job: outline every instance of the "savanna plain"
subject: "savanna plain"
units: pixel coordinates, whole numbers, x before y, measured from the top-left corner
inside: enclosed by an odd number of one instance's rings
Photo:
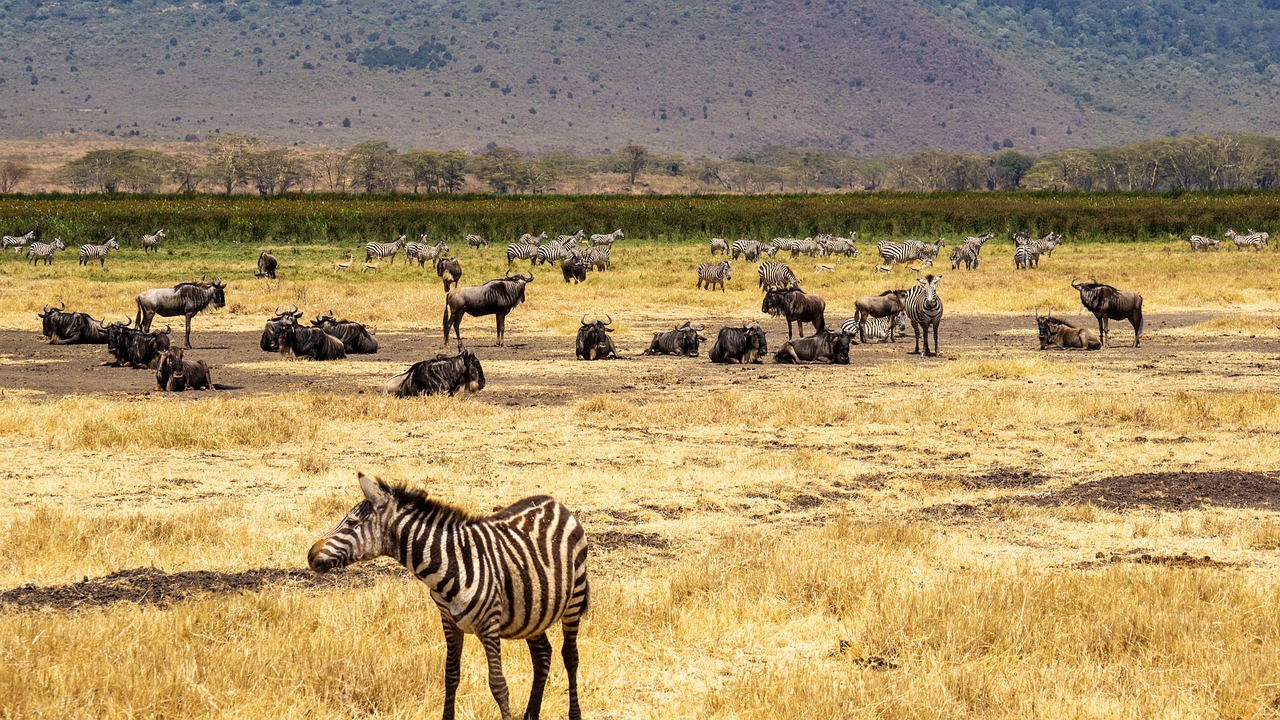
[[[976,272],[935,267],[945,308],[938,359],[909,355],[913,341],[853,347],[850,366],[717,366],[699,358],[641,357],[653,334],[688,319],[716,329],[759,319],[774,350],[785,339],[785,323],[762,315],[754,263],[735,262],[726,293],[694,289],[696,263],[709,259],[706,244],[625,237],[614,247],[613,269],[571,286],[538,267],[524,303],[507,318],[507,347],[495,348],[492,318],[465,318],[462,337],[484,363],[488,387],[472,396],[393,399],[381,393],[384,380],[440,350],[443,292],[433,271],[397,262],[370,273],[332,271],[357,243],[300,246],[186,242],[178,228],[158,255],[145,256],[134,238],[102,268],[76,264],[73,247],[47,268],[0,256],[0,531],[0,717],[438,717],[442,700],[444,643],[427,591],[389,560],[317,577],[305,570],[306,549],[359,500],[358,470],[482,513],[532,494],[549,493],[576,511],[591,541],[592,608],[582,627],[579,685],[587,718],[1244,718],[1280,716],[1280,329],[1276,250],[1192,254],[1178,237],[1133,244],[1071,237],[1035,270],[1015,271],[1007,234],[988,243]],[[151,371],[102,367],[104,347],[42,345],[36,312],[49,302],[111,320],[132,316],[137,292],[207,275],[228,282],[227,307],[195,317],[191,357],[207,359],[220,391],[171,395],[155,392]],[[273,309],[295,305],[376,325],[382,352],[331,363],[286,362],[257,349],[257,335]],[[1069,282],[1090,277],[1145,295],[1146,333],[1137,349],[1128,323],[1113,323],[1113,345],[1099,352],[1038,351],[1036,308],[1094,327]],[[851,317],[855,297],[917,282],[911,272],[874,273],[874,240],[857,239],[861,255],[818,275],[809,259],[790,261],[806,290],[825,297],[829,324]],[[478,642],[467,641],[458,706],[462,717],[497,717]],[[590,363],[573,359],[573,336],[582,315],[611,317],[622,359]],[[505,237],[478,251],[449,236],[468,285],[503,274]],[[532,674],[524,643],[509,643],[503,652],[515,710],[522,708]],[[565,674],[556,655],[543,715],[566,715]],[[279,257],[279,281],[252,277],[259,250]]]

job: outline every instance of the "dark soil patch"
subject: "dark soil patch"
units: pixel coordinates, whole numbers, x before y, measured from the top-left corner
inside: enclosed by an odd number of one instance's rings
[[[1007,468],[997,468],[986,475],[964,477],[960,478],[960,484],[967,489],[1013,488],[1024,488],[1036,486],[1047,482],[1050,478],[1027,469]]]
[[[824,499],[810,494],[798,494],[788,502],[790,509],[795,510],[804,510],[819,507],[825,503]]]
[[[1146,473],[1108,478],[1072,486],[1048,494],[1013,498],[1018,502],[1033,506],[1091,505],[1108,510],[1123,510],[1141,508],[1176,511],[1210,506],[1280,510],[1280,472],[1205,471],[1191,472]]]
[[[670,545],[669,541],[656,533],[646,532],[609,530],[601,533],[594,533],[589,536],[590,544],[596,549],[614,550],[629,547],[637,547],[653,549],[665,549]]]
[[[1082,568],[1096,568],[1118,563],[1148,564],[1172,567],[1195,568],[1214,568],[1219,569],[1237,566],[1233,563],[1216,560],[1207,555],[1203,556],[1193,556],[1185,552],[1179,555],[1154,555],[1147,553],[1114,553],[1107,555],[1098,551],[1095,560],[1078,563],[1073,567]]]

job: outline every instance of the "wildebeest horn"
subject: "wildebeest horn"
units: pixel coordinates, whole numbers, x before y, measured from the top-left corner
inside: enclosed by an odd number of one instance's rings
[[[585,314],[581,317],[580,321],[581,325],[585,327],[587,324],[585,320]]]
[[[277,317],[282,315],[281,311],[280,311],[278,305],[277,307],[274,312],[274,313]]]
[[[1077,280],[1073,278],[1071,285],[1074,289],[1079,289],[1081,285]]]
[[[59,299],[60,305],[59,310],[65,310],[65,303],[60,297]]]
[[[697,326],[692,326],[695,331],[698,332],[705,330],[705,324]]]
[[[607,320],[604,325],[611,325],[612,321],[610,315],[606,314]]]

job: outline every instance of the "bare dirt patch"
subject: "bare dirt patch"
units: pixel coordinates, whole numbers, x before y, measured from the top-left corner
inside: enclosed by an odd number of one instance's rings
[[[1170,511],[1186,510],[1204,507],[1223,507],[1280,510],[1280,472],[1205,471],[1201,472],[1157,472],[1107,478],[1071,486],[1043,495],[1017,497],[1018,502],[1034,506],[1089,505],[1116,511],[1145,508]]]
[[[1081,569],[1096,568],[1118,563],[1142,564],[1178,568],[1198,568],[1221,569],[1238,566],[1238,564],[1217,560],[1208,555],[1193,556],[1186,552],[1176,555],[1162,555],[1135,550],[1123,553],[1097,553],[1094,560],[1078,563],[1072,566]]]

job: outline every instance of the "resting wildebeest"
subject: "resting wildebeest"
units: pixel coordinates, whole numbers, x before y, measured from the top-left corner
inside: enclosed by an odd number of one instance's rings
[[[568,257],[563,258],[560,263],[564,282],[568,283],[572,280],[575,284],[580,283],[585,281],[587,273],[590,268],[590,264],[584,260],[580,254],[575,251],[571,253]]]
[[[159,288],[144,291],[136,297],[137,313],[135,324],[144,332],[149,331],[152,320],[157,315],[164,317],[185,316],[185,346],[191,349],[190,336],[192,318],[210,305],[219,308],[225,305],[225,285],[217,278],[213,283],[181,283],[171,288]]]
[[[865,324],[872,318],[885,318],[894,316],[904,311],[902,296],[906,292],[899,290],[888,290],[876,296],[861,296],[855,302],[855,319],[859,326],[859,342],[866,343]]]
[[[1049,348],[1098,350],[1102,348],[1100,337],[1091,330],[1074,326],[1064,320],[1052,318],[1051,309],[1047,316],[1041,317],[1038,312],[1036,316],[1041,350]]]
[[[290,354],[294,357],[322,361],[341,359],[345,358],[346,352],[342,341],[318,328],[300,326],[286,317],[279,339],[279,348],[281,355]]]
[[[762,312],[775,316],[785,316],[788,326],[788,338],[792,338],[792,321],[796,323],[800,337],[804,337],[803,332],[803,323],[809,322],[817,333],[825,328],[825,301],[819,296],[797,289],[767,291],[762,306]]]
[[[286,323],[295,323],[301,319],[302,313],[295,304],[293,311],[281,312],[277,307],[275,316],[267,321],[260,339],[260,349],[265,352],[277,352],[281,349],[279,339]]]
[[[706,339],[699,334],[706,326],[694,326],[687,320],[683,325],[676,326],[674,330],[661,333],[655,333],[650,348],[644,352],[644,355],[683,355],[691,357],[697,356],[699,348],[699,343]]]
[[[436,258],[435,268],[438,276],[442,279],[446,294],[455,284],[459,282],[462,276],[462,269],[459,260],[455,258],[447,258],[442,255]]]
[[[747,364],[760,363],[762,357],[768,353],[765,332],[759,323],[752,322],[740,328],[722,328],[709,351],[708,356],[711,362]]]
[[[480,286],[456,287],[446,295],[443,319],[444,345],[448,344],[448,334],[451,326],[460,345],[460,324],[465,313],[476,317],[493,314],[496,318],[497,346],[504,346],[505,316],[525,299],[525,286],[534,280],[531,273],[492,280]]]
[[[1142,309],[1143,299],[1141,295],[1131,291],[1122,291],[1108,285],[1099,283],[1095,281],[1087,283],[1072,282],[1072,287],[1078,290],[1083,306],[1094,314],[1098,321],[1100,341],[1105,348],[1109,335],[1109,320],[1126,320],[1130,322],[1135,332],[1134,348],[1139,346],[1143,323]]]
[[[451,357],[440,355],[435,359],[415,363],[409,370],[394,377],[386,385],[386,393],[400,397],[421,395],[446,394],[452,396],[460,390],[471,393],[485,388],[485,378],[480,361],[468,348],[460,347],[459,355]]]
[[[74,344],[101,344],[107,342],[107,328],[105,323],[95,320],[85,313],[65,313],[65,304],[60,302],[60,307],[46,306],[38,315],[42,320],[42,335],[51,344],[57,345]]]
[[[328,334],[339,339],[343,344],[345,352],[349,354],[372,354],[378,352],[379,344],[368,329],[362,324],[346,320],[336,320],[331,311],[329,315],[320,315],[313,321],[312,326],[319,328]]]
[[[615,346],[611,337],[607,334],[614,331],[607,327],[612,322],[610,316],[606,315],[607,321],[594,320],[588,324],[584,316],[580,319],[581,325],[577,333],[576,344],[576,357],[580,360],[595,360],[617,358]]]
[[[823,360],[833,364],[849,364],[849,350],[852,339],[852,334],[843,330],[835,331],[825,328],[808,338],[787,341],[774,355],[774,363],[800,363],[817,362]]]
[[[261,252],[257,262],[257,271],[254,277],[267,277],[271,279],[276,279],[277,259],[264,251]]]
[[[119,367],[124,366],[153,369],[157,366],[161,354],[170,348],[171,344],[170,328],[160,332],[145,332],[128,326],[127,323],[112,323],[107,326],[107,349],[113,360],[103,364]]]
[[[160,356],[156,373],[157,389],[162,391],[179,392],[189,389],[194,390],[202,390],[213,389],[210,379],[209,368],[202,360],[184,360],[182,348],[170,348]]]

